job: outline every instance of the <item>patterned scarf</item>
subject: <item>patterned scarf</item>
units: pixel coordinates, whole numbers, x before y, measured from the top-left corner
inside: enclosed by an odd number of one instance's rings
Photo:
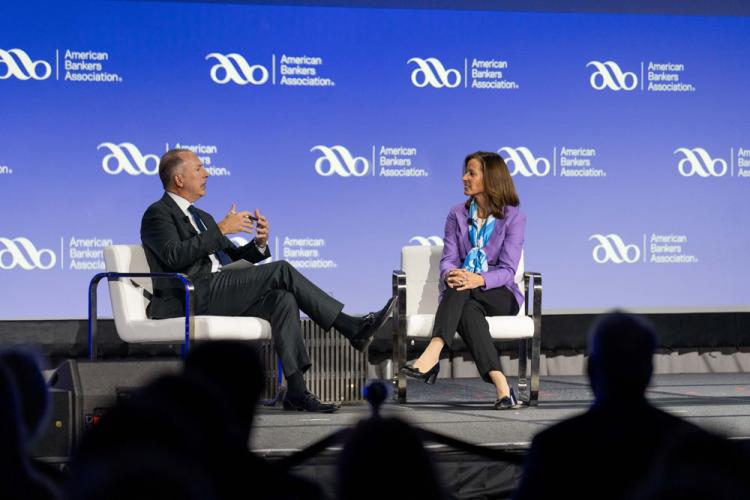
[[[493,231],[496,219],[490,214],[487,218],[483,226],[479,229],[478,219],[477,215],[478,209],[476,201],[472,200],[469,210],[471,222],[469,229],[469,235],[472,248],[466,257],[463,264],[463,268],[473,273],[484,272],[488,270],[487,256],[483,249],[487,243]]]

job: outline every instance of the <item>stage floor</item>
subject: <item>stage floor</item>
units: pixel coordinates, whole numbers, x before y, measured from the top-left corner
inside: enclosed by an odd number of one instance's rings
[[[434,387],[411,380],[409,384],[409,403],[402,405],[391,403],[384,405],[383,414],[402,418],[420,427],[475,444],[511,450],[524,450],[537,432],[559,421],[584,411],[591,403],[593,397],[585,376],[548,376],[541,379],[540,406],[509,411],[494,411],[490,403],[494,401],[494,388],[477,378],[459,379],[439,379]],[[723,373],[719,374],[679,374],[655,376],[648,393],[649,399],[659,408],[730,438],[750,439],[750,374]],[[368,404],[343,406],[336,414],[315,414],[285,411],[279,408],[262,408],[257,416],[250,447],[265,456],[286,456],[370,415]]]

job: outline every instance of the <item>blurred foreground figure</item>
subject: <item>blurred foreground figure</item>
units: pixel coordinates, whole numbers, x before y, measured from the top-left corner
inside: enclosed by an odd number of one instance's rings
[[[601,316],[592,327],[589,340],[588,374],[595,399],[593,405],[583,414],[557,424],[539,433],[533,440],[520,485],[515,495],[516,499],[562,498],[632,498],[666,448],[676,443],[696,440],[715,442],[722,439],[714,436],[692,424],[656,408],[646,400],[645,393],[653,371],[652,359],[656,343],[653,327],[640,317],[619,311]],[[716,458],[709,454],[701,458],[706,464]]]

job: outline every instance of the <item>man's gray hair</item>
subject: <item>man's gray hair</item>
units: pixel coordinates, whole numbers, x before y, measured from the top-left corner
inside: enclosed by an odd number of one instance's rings
[[[161,181],[165,190],[172,187],[174,175],[177,169],[182,165],[184,161],[180,154],[192,152],[190,150],[182,148],[178,148],[169,150],[161,157],[158,170]]]

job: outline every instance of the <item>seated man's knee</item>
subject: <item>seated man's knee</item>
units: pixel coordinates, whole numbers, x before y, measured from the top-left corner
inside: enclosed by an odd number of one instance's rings
[[[284,274],[288,274],[294,271],[295,269],[288,261],[284,260],[278,260],[268,265],[273,265],[276,272]]]
[[[295,297],[292,293],[284,290],[275,290],[276,298],[276,307],[280,309],[284,309],[286,310],[299,308]]]

